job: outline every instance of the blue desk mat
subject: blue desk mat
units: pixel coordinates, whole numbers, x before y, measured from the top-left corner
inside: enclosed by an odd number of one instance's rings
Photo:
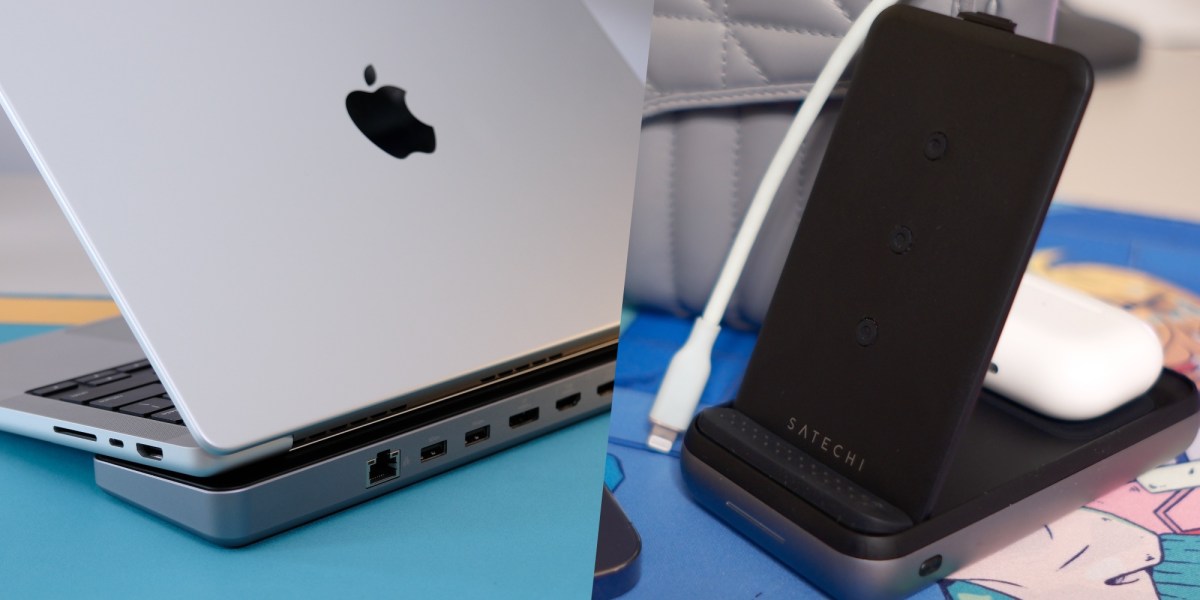
[[[370,597],[449,598],[590,598],[605,443],[610,419],[605,414],[245,548],[226,549],[211,545],[102,492],[93,482],[92,457],[87,453],[0,432],[0,598],[124,597],[129,598],[345,598]],[[41,332],[52,327],[0,325],[0,340]]]
[[[627,598],[823,598],[812,586],[699,507],[687,496],[678,465],[679,442],[669,456],[646,449],[647,416],[668,361],[687,336],[691,321],[645,311],[630,320],[622,337],[617,371],[606,480],[643,538],[642,578]],[[1105,565],[1086,565],[1095,581],[1067,580],[1070,569],[1044,575],[1035,572],[1052,555],[1032,536],[1013,546],[1029,563],[1006,558],[994,568],[999,572],[1028,571],[1027,589],[1040,591],[1039,597],[1101,597],[1104,592],[1129,592],[1135,597],[1200,598],[1200,494],[1189,487],[1155,493],[1133,481],[1126,487],[1047,527],[1050,538],[1067,539],[1067,532],[1080,532],[1063,559],[1090,547],[1096,556],[1104,535],[1117,544],[1148,549],[1135,557],[1102,556]],[[1200,225],[1055,204],[1038,240],[1037,266],[1074,285],[1097,274],[1086,269],[1098,264],[1104,278],[1132,269],[1187,290],[1200,291]],[[723,330],[715,344],[712,375],[701,402],[701,407],[732,400],[756,339],[753,332]],[[1187,358],[1170,366],[1200,377],[1200,298],[1192,296],[1174,308],[1175,343],[1182,345]],[[977,600],[1019,598],[1024,595],[1015,586],[981,585],[985,578],[978,575],[940,582],[914,595],[918,599],[948,598]],[[1200,442],[1175,461],[1181,465],[1200,458]]]

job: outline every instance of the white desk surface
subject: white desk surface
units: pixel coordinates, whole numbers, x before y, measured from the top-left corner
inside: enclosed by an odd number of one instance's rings
[[[0,294],[75,295],[107,295],[107,291],[57,205],[38,174],[27,173],[0,173]]]
[[[1200,49],[1176,50],[1145,48],[1139,65],[1131,71],[1098,75],[1092,98],[1058,188],[1058,196],[1080,205],[1200,222]]]

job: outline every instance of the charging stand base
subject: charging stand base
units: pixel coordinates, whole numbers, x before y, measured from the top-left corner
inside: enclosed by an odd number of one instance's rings
[[[708,409],[696,418],[686,434],[682,457],[684,480],[698,502],[814,584],[836,597],[887,598],[908,595],[1008,545],[1157,465],[1171,460],[1190,445],[1200,427],[1200,397],[1193,382],[1166,369],[1152,390],[1113,413],[1085,422],[1065,422],[1044,418],[985,391],[968,425],[947,482],[931,517],[898,531],[865,533],[875,521],[850,514],[855,502],[830,505],[828,485],[817,494],[796,484],[796,474],[780,473],[778,460],[746,448],[763,447],[761,432],[755,432],[754,445],[723,444],[711,411],[735,411],[724,407]]]

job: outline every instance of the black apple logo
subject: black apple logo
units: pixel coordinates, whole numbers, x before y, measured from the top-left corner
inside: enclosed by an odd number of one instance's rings
[[[346,98],[346,108],[352,120],[361,132],[373,143],[392,156],[403,159],[414,152],[433,153],[436,146],[436,141],[434,129],[416,118],[407,107],[405,100],[406,92],[402,89],[392,86],[384,86],[373,92],[353,91]],[[368,86],[373,85],[376,79],[374,67],[368,64],[363,75]]]

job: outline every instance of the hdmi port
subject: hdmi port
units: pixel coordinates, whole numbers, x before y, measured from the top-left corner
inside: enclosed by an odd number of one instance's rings
[[[144,444],[138,443],[136,445],[137,453],[141,456],[148,459],[157,461],[162,460],[163,452],[161,448]]]
[[[581,400],[581,393],[575,393],[556,401],[555,405],[557,410],[562,411],[577,406]]]

